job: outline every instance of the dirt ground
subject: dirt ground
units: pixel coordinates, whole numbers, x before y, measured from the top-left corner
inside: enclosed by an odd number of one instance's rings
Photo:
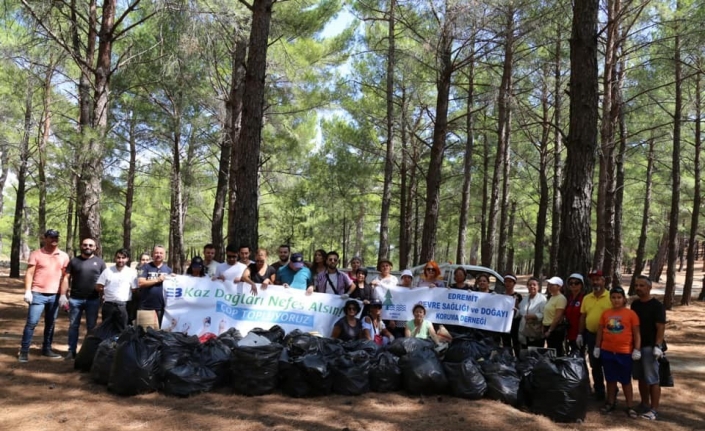
[[[705,340],[705,303],[676,308],[668,314],[667,337],[676,387],[663,389],[659,421],[651,422],[641,419],[629,419],[620,409],[607,416],[599,415],[600,404],[592,401],[584,424],[555,424],[546,418],[523,412],[495,401],[470,401],[447,396],[422,398],[408,396],[402,393],[386,394],[370,393],[360,397],[332,396],[310,399],[294,399],[279,394],[251,398],[230,394],[227,389],[183,399],[169,397],[158,393],[126,398],[111,395],[105,387],[93,383],[89,376],[74,371],[71,363],[39,357],[43,322],[37,326],[28,364],[19,364],[16,357],[28,308],[22,299],[23,283],[0,272],[0,430],[134,430],[141,429],[196,430],[232,429],[243,430],[357,430],[396,431],[470,429],[505,430],[520,427],[524,430],[686,430],[705,429],[705,403],[701,400],[705,389],[705,364],[701,350]],[[54,349],[60,353],[66,353],[68,316],[62,312],[56,328]]]

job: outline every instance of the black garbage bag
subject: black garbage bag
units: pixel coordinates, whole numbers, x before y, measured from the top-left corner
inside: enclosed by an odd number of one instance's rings
[[[399,358],[389,352],[382,351],[371,361],[369,374],[370,380],[370,387],[372,391],[379,392],[391,392],[401,390],[401,377],[402,373],[398,363]]]
[[[182,397],[186,397],[195,394],[210,391],[216,384],[218,377],[213,371],[195,359],[190,359],[180,360],[176,365],[165,371],[162,388],[163,392],[167,394]]]
[[[273,325],[269,330],[265,330],[261,328],[253,328],[250,332],[264,337],[268,339],[273,343],[282,344],[285,336],[285,332],[279,325]]]
[[[140,326],[136,328],[129,328],[120,336],[109,378],[108,389],[114,393],[125,396],[151,392],[158,389],[160,382],[160,345],[157,339],[145,336]]]
[[[267,394],[273,392],[276,388],[278,384],[279,362],[279,358],[283,349],[283,345],[276,343],[259,346],[238,346],[232,350],[231,373],[231,386],[236,393],[250,396]]]
[[[342,346],[346,352],[364,351],[368,353],[368,355],[373,356],[377,354],[377,352],[381,347],[372,340],[361,339],[359,340],[353,340],[345,342]]]
[[[117,347],[117,337],[111,337],[111,338],[104,340],[98,347],[90,372],[91,376],[96,383],[107,385],[109,381],[109,378]]]
[[[528,377],[529,384],[528,388],[531,401],[530,409],[532,413],[543,415],[554,421],[567,423],[585,420],[587,409],[589,404],[590,388],[588,373],[584,358],[579,358],[562,357],[553,359],[549,358],[543,358],[536,363]]]
[[[487,389],[486,396],[491,399],[500,401],[513,406],[518,407],[518,396],[520,384],[520,378],[513,362],[494,360],[485,360],[480,362],[481,370],[487,384]]]
[[[520,379],[520,387],[518,395],[518,407],[525,406],[530,409],[533,404],[533,390],[531,387],[531,378],[530,380],[531,373],[535,365],[540,361],[543,356],[539,352],[532,351],[523,356],[517,363],[516,366],[517,373]]]
[[[114,319],[109,317],[91,331],[85,338],[79,350],[76,355],[74,363],[74,369],[84,372],[89,372],[92,366],[93,360],[101,342],[112,337],[118,336],[123,332],[124,328]]]
[[[396,356],[401,357],[409,353],[422,349],[433,349],[435,346],[432,341],[424,339],[411,337],[396,338],[392,343],[387,346],[387,350]]]
[[[472,399],[481,399],[487,391],[487,383],[477,363],[472,359],[467,359],[462,362],[443,362],[443,366],[448,382],[449,391],[452,395],[463,398]]]
[[[457,363],[461,363],[468,359],[480,360],[481,359],[489,359],[493,350],[495,347],[491,339],[483,338],[478,339],[476,336],[468,335],[464,335],[454,339],[445,354],[444,360],[447,362]]]
[[[297,357],[313,353],[320,353],[322,348],[323,339],[308,333],[305,333],[297,329],[288,334],[284,339],[283,343],[290,357]]]
[[[368,353],[362,349],[358,351],[350,352],[339,358],[333,363],[333,392],[343,395],[360,395],[370,391],[369,373],[370,363],[370,357]]]
[[[147,335],[156,339],[160,339],[161,347],[161,356],[160,373],[163,375],[181,361],[191,357],[200,346],[199,338],[196,335],[190,336],[184,333],[176,332],[150,331]]]
[[[402,380],[404,389],[411,394],[435,394],[445,392],[448,383],[443,368],[442,364],[436,355],[435,351],[427,348],[423,348],[411,352],[399,359],[399,364],[402,371]]]
[[[215,373],[217,377],[216,386],[223,386],[228,384],[231,376],[230,371],[230,366],[232,358],[232,350],[220,340],[216,339],[211,339],[204,343],[199,345],[195,351],[200,363]]]
[[[238,342],[243,338],[239,330],[233,327],[231,327],[226,331],[220,334],[218,338],[220,341],[231,349],[235,348]]]
[[[285,349],[279,360],[281,380],[281,389],[286,395],[298,398],[320,396],[326,395],[331,393],[333,385],[333,378],[331,370],[332,359],[327,359],[322,353],[313,353],[297,357],[290,357]]]

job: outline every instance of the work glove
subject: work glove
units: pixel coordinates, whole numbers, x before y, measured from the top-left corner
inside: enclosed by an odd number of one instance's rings
[[[663,357],[664,353],[660,347],[656,346],[653,349],[653,355],[657,360]]]
[[[600,357],[600,349],[599,347],[595,347],[593,350],[593,357],[598,358]]]
[[[576,344],[578,348],[582,348],[584,344],[583,337],[582,335],[577,335],[576,342]]]
[[[64,294],[65,295],[61,295],[59,299],[59,305],[61,309],[68,307],[69,301],[66,295]]]
[[[634,349],[632,353],[632,359],[636,361],[636,360],[640,360],[642,356],[641,353],[642,352],[638,349]]]
[[[24,301],[29,304],[31,304],[33,300],[33,295],[31,291],[26,291],[24,295]]]

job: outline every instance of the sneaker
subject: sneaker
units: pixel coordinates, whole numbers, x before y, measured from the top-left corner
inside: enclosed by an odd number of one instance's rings
[[[47,357],[51,359],[59,359],[63,357],[60,354],[56,353],[51,350],[47,350],[47,351],[42,352],[42,356]]]
[[[18,357],[18,361],[21,363],[26,363],[29,361],[28,356],[28,352],[24,351],[20,351]]]
[[[64,358],[64,360],[69,361],[75,360],[75,356],[76,356],[74,352],[71,351],[70,350]]]

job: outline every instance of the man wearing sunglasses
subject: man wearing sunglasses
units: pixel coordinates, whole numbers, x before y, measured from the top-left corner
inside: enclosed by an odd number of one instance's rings
[[[29,305],[27,320],[24,328],[18,360],[23,363],[28,362],[28,356],[34,330],[44,312],[44,335],[42,347],[42,355],[56,360],[62,356],[55,353],[51,350],[53,338],[55,322],[58,313],[60,302],[68,303],[65,296],[67,289],[66,267],[69,263],[69,256],[58,248],[59,240],[59,232],[53,229],[48,229],[44,235],[44,245],[41,249],[33,251],[30,255],[25,276],[25,292],[24,299]]]
[[[68,344],[69,350],[65,358],[67,360],[74,360],[76,353],[82,316],[85,311],[87,332],[91,331],[96,325],[101,302],[99,292],[95,289],[97,280],[102,272],[107,268],[103,260],[95,255],[96,243],[92,238],[84,238],[80,244],[81,254],[71,259],[67,271],[69,278],[69,319]]]
[[[339,254],[335,251],[331,251],[327,253],[326,260],[326,271],[319,273],[316,279],[315,291],[321,293],[326,293],[338,295],[344,295],[353,284],[348,275],[338,270],[337,267],[339,260]]]

